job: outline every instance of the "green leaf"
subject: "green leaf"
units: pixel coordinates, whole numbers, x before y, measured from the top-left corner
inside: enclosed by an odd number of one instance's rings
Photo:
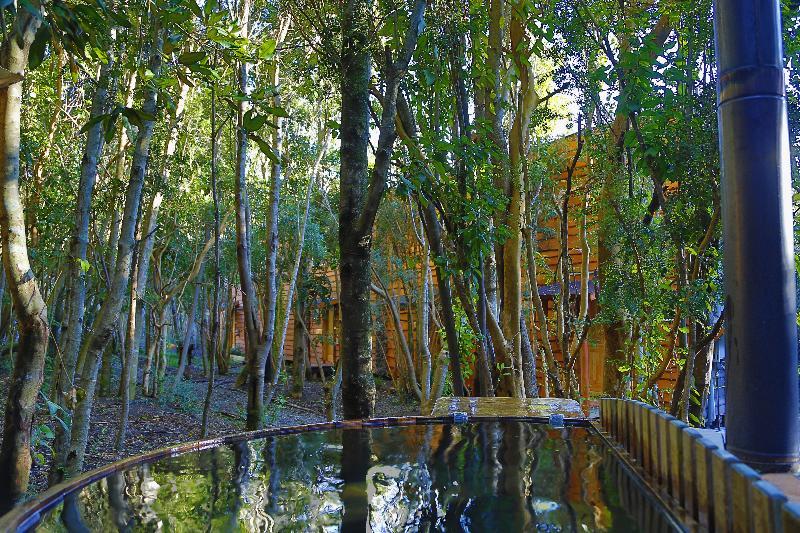
[[[86,273],[90,270],[91,266],[89,262],[83,259],[79,258],[76,259],[79,263],[82,273]]]
[[[104,122],[104,128],[105,132],[104,137],[105,142],[111,142],[114,136],[115,132],[115,126],[117,122],[119,116],[119,112],[114,111]]]
[[[243,118],[243,125],[244,129],[251,133],[260,130],[265,124],[267,120],[267,115],[256,115],[253,109],[249,109],[245,114]]]
[[[214,10],[217,6],[218,5],[217,0],[206,0],[203,5],[203,12],[206,17],[208,17]],[[194,0],[189,0],[192,1]]]
[[[44,23],[39,27],[34,40],[30,48],[28,64],[29,69],[34,69],[41,65],[45,58],[47,47],[50,42],[52,33],[49,23]]]
[[[275,152],[271,145],[265,140],[257,135],[252,133],[247,136],[257,144],[259,148],[272,162],[277,164],[281,161],[278,156]]]
[[[636,145],[637,140],[635,131],[631,130],[627,130],[624,136],[624,147],[632,147]]]
[[[185,7],[195,15],[199,18],[203,19],[203,12],[200,7],[195,0],[185,0]]]
[[[258,52],[258,58],[261,60],[265,60],[269,59],[273,56],[276,49],[276,39],[265,39],[259,47]]]
[[[178,62],[184,65],[190,65],[198,63],[206,59],[207,56],[205,52],[198,51],[196,52],[187,52],[180,54],[178,58]]]
[[[155,119],[153,115],[144,112],[144,111],[126,107],[121,110],[122,115],[126,117],[130,123],[140,128],[142,127],[145,121],[151,121]]]
[[[53,431],[48,425],[42,424],[37,428],[41,437],[48,440],[52,440],[55,436]]]
[[[79,130],[79,135],[87,132],[95,125],[105,120],[109,116],[106,114],[102,114],[104,115],[99,115],[92,118]]]
[[[276,107],[264,106],[263,108],[266,112],[275,115],[273,116],[288,118],[289,114],[284,107]]]

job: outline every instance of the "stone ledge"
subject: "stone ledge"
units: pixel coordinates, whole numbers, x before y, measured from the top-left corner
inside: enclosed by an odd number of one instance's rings
[[[584,418],[585,416],[578,402],[570,399],[554,398],[521,398],[499,397],[490,398],[482,397],[442,397],[437,400],[432,411],[431,416],[447,416],[457,412],[465,413],[469,416],[484,417],[512,416],[531,417],[547,417],[553,414],[561,414],[566,418]]]

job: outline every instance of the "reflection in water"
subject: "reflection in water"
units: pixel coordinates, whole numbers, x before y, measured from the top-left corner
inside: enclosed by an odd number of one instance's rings
[[[91,530],[96,531],[536,531],[618,531],[667,530],[668,523],[661,511],[643,496],[599,438],[590,429],[575,427],[561,429],[525,422],[505,421],[455,425],[422,425],[362,430],[330,430],[258,439],[141,465],[93,483],[77,494],[72,505],[65,504],[44,516],[39,531]]]

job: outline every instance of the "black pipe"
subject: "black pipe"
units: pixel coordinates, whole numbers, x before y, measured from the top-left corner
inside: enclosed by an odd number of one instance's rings
[[[728,311],[726,337],[728,362],[727,427],[727,448],[746,462],[764,471],[785,470],[798,460],[798,383],[795,278],[786,98],[784,83],[779,0],[714,0],[715,42],[718,71],[718,120],[722,178],[722,208],[725,287]]]

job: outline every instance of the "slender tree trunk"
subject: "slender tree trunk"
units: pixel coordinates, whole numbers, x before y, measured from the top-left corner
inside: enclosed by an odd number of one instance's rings
[[[459,341],[456,325],[449,271],[443,266],[447,259],[442,240],[442,227],[432,201],[418,202],[426,237],[435,258],[435,269],[437,280],[437,287],[441,304],[444,326],[452,377],[452,387],[454,396],[464,396],[466,391],[462,374]],[[399,135],[415,145],[417,152],[423,157],[417,146],[418,134],[416,123],[407,102],[406,98],[400,93],[397,102],[397,115],[403,127]]]
[[[108,343],[102,354],[99,381],[99,396],[104,397],[111,395],[111,384],[113,369],[113,358],[118,349],[116,338],[112,338],[112,341]]]
[[[211,186],[214,214],[214,261],[213,302],[211,313],[212,318],[211,327],[211,345],[208,351],[208,381],[204,404],[201,429],[201,438],[205,438],[208,433],[208,425],[213,398],[214,376],[214,361],[218,347],[219,318],[220,310],[219,298],[221,281],[220,272],[220,216],[217,183],[218,135],[216,121],[216,86],[212,83],[210,96],[211,102]],[[217,61],[217,52],[215,49],[214,60],[215,66]],[[239,225],[237,219],[237,239]]]
[[[371,285],[372,291],[382,297],[386,303],[393,320],[395,335],[401,351],[404,357],[403,361],[406,367],[405,378],[411,391],[420,402],[423,402],[425,398],[422,388],[417,377],[412,354],[410,346],[404,331],[401,317],[392,295],[388,292],[388,288],[382,281],[379,276],[375,275],[381,286]]]
[[[64,346],[57,368],[54,401],[67,412],[71,414],[75,399],[74,388],[75,373],[83,332],[86,297],[86,260],[89,235],[90,211],[93,191],[98,169],[98,162],[104,143],[102,123],[96,123],[88,130],[80,172],[80,178],[75,210],[75,227],[70,248],[70,259],[67,265],[67,322],[64,334]],[[106,112],[110,74],[112,65],[110,61],[101,67],[91,107],[90,120]],[[60,424],[55,424],[55,436],[53,447],[56,455],[50,475],[50,483],[54,484],[61,480],[63,476],[58,470],[64,463],[68,446],[68,436]]]
[[[307,317],[307,303],[306,298],[303,294],[304,291],[300,291],[294,309],[294,335],[293,358],[293,377],[292,396],[299,399],[303,397],[306,371],[306,360],[308,357],[308,351],[309,339],[306,334],[306,328],[304,327]]]
[[[291,277],[287,287],[287,295],[283,323],[279,340],[276,347],[277,351],[277,356],[274,367],[274,373],[269,383],[266,402],[268,404],[272,401],[277,385],[284,358],[284,346],[287,334],[290,314],[304,250],[305,238],[311,204],[311,199],[317,177],[317,172],[322,159],[327,150],[329,132],[325,128],[320,136],[317,155],[309,180],[306,192],[305,205],[303,216],[297,241],[297,249]]]
[[[172,386],[171,393],[174,394],[183,377],[188,361],[191,339],[200,298],[200,293],[202,288],[203,278],[203,271],[201,271],[196,282],[191,306],[187,318],[185,331],[183,337],[182,349],[179,358],[179,363],[176,375]]]
[[[244,126],[244,116],[247,110],[247,102],[240,101],[237,114],[236,173],[235,187],[236,203],[237,256],[243,304],[246,339],[247,389],[248,394],[246,424],[247,430],[255,430],[261,427],[266,362],[271,344],[271,336],[274,332],[274,320],[270,329],[268,324],[270,317],[266,315],[263,330],[259,331],[257,315],[257,294],[252,273],[250,243],[251,223],[246,178],[248,161],[247,157],[248,141],[247,132]],[[275,291],[271,281],[274,268],[271,265],[273,225],[271,221],[277,214],[277,207],[273,210],[274,197],[279,189],[273,182],[270,204],[267,263],[268,278],[267,287],[268,296]],[[248,64],[243,60],[238,66],[236,82],[241,93],[248,94]],[[239,22],[244,37],[248,37],[250,1],[246,0],[240,6]],[[263,337],[263,332],[270,336],[268,344]],[[277,240],[273,246],[277,251]]]
[[[477,364],[477,375],[479,382],[482,396],[490,397],[494,397],[494,391],[487,347],[490,343],[483,341],[477,342],[478,352],[476,360]],[[458,295],[470,323],[471,328],[476,335],[481,336],[483,331],[481,327],[480,320],[478,312],[475,308],[466,282],[463,278],[455,277],[454,279]]]
[[[0,89],[0,170],[4,174],[0,191],[0,239],[3,251],[2,259],[19,329],[19,343],[12,377],[8,385],[2,445],[0,447],[0,514],[10,510],[27,490],[31,463],[30,439],[37,397],[41,388],[49,330],[46,307],[36,280],[29,264],[25,230],[25,219],[19,191],[20,120],[23,84],[18,81]],[[28,53],[41,21],[22,8],[18,13],[14,31],[7,36],[0,49],[0,64],[9,72],[22,78],[28,61]]]
[[[125,441],[131,401],[135,393],[136,381],[136,362],[138,358],[138,347],[135,342],[138,298],[138,268],[139,262],[137,257],[140,246],[135,246],[132,259],[133,269],[131,280],[128,317],[127,316],[125,351],[123,358],[123,367],[120,379],[121,405],[120,418],[115,439],[115,450],[118,452],[122,450]]]
[[[116,138],[117,140],[114,167],[114,182],[109,209],[109,216],[110,224],[106,246],[105,265],[115,265],[121,220],[121,212],[117,206],[119,184],[124,182],[126,166],[126,150],[130,143],[126,130],[120,120],[117,126]],[[138,77],[137,70],[133,70],[127,80],[124,101],[126,107],[132,107]]]
[[[538,386],[536,371],[536,358],[529,334],[524,315],[520,319],[520,327],[522,343],[522,361],[525,397],[530,398],[535,398],[539,397]]]
[[[135,232],[145,174],[154,124],[152,120],[145,120],[137,135],[121,228],[113,280],[107,296],[94,322],[92,332],[84,342],[81,351],[85,361],[82,377],[82,386],[84,392],[75,409],[71,431],[70,447],[66,459],[65,473],[68,477],[81,472],[88,436],[89,424],[94,397],[99,356],[109,340],[117,322],[131,270],[131,260],[135,243]],[[161,69],[161,56],[162,34],[157,22],[157,17],[153,14],[153,35],[149,53],[149,70],[158,76]],[[156,113],[157,93],[155,86],[149,86],[145,91],[143,111],[154,118]]]
[[[447,260],[441,238],[441,226],[436,215],[435,208],[431,202],[427,202],[426,206],[422,208],[423,218],[428,239],[431,244],[431,249],[435,258],[435,270],[438,283],[437,284],[448,351],[453,392],[454,396],[464,396],[465,389],[461,366],[461,357],[450,283],[450,275],[443,266],[442,262]]]

